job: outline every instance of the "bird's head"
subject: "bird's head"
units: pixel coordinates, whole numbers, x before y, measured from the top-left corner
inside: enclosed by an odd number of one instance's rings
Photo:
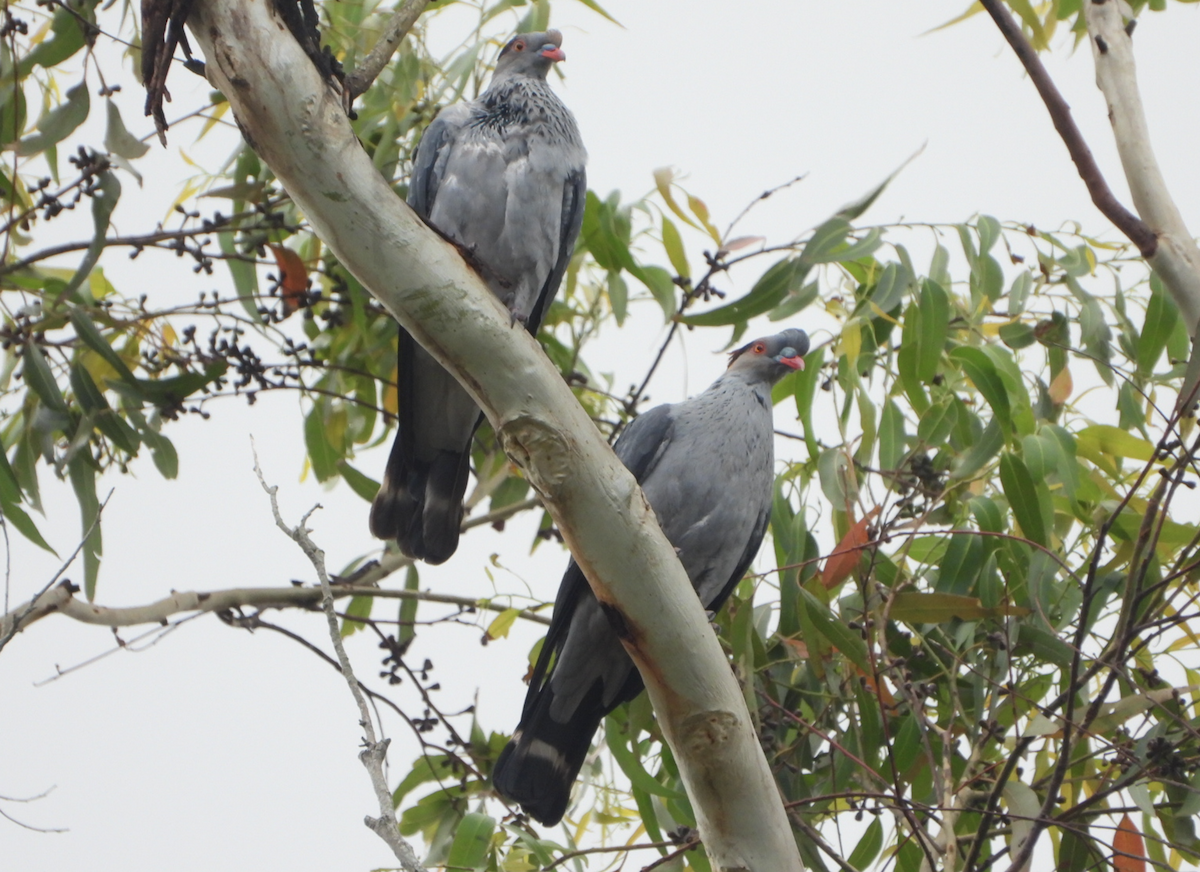
[[[496,76],[513,75],[525,75],[534,76],[544,79],[553,63],[564,60],[566,56],[561,48],[562,36],[556,29],[543,32],[518,34],[511,39],[501,52],[497,61]]]
[[[742,371],[773,384],[789,372],[804,369],[803,357],[810,347],[809,338],[803,330],[793,328],[774,335],[753,340],[730,354],[729,371]]]

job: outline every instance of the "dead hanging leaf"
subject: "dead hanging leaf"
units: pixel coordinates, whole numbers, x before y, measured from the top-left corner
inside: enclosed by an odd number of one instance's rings
[[[795,659],[800,660],[809,660],[809,655],[808,646],[804,641],[790,638],[782,638],[781,640],[788,650],[790,655]]]
[[[762,236],[742,236],[730,240],[721,245],[715,256],[717,260],[721,260],[729,254],[752,245],[764,243],[767,239]]]
[[[284,305],[285,312],[288,316],[305,305],[309,283],[307,270],[298,253],[282,245],[273,244],[268,245],[275,257],[280,273],[279,286]]]
[[[870,540],[868,530],[870,522],[879,514],[879,507],[875,507],[859,521],[853,525],[826,560],[821,576],[821,583],[827,589],[831,589],[846,580],[857,566],[861,552]]]
[[[1113,840],[1113,865],[1116,872],[1145,872],[1147,865],[1143,837],[1129,816],[1125,813],[1118,827]]]
[[[876,678],[856,668],[864,684],[879,700],[886,716],[894,717],[900,714],[896,701],[885,681],[882,677]]]
[[[1054,404],[1061,405],[1065,403],[1073,391],[1073,380],[1068,366],[1064,366],[1054,378],[1049,387],[1049,395]]]

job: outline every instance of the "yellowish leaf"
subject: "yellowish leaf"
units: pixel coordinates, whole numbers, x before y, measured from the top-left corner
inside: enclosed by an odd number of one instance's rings
[[[676,216],[693,228],[700,229],[696,223],[683,211],[675,200],[671,190],[674,179],[674,172],[670,167],[656,169],[653,173],[656,186],[665,203]]]
[[[486,634],[489,640],[494,640],[507,637],[519,614],[519,609],[515,608],[507,608],[494,619],[486,630]]]
[[[1054,378],[1049,387],[1049,396],[1056,406],[1064,404],[1071,394],[1073,390],[1073,382],[1069,366],[1064,366]]]

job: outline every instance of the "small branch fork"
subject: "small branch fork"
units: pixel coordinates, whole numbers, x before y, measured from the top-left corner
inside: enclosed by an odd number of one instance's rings
[[[1157,239],[1149,226],[1120,203],[1109,187],[1091,151],[1074,121],[1069,107],[1033,48],[1025,37],[1012,14],[1005,9],[1002,0],[980,0],[981,4],[993,19],[1021,62],[1044,102],[1054,125],[1067,148],[1097,208],[1136,245],[1143,256],[1149,260],[1157,251]]]
[[[999,0],[980,0],[1018,57],[1036,87],[1097,208],[1134,243],[1170,291],[1187,324],[1189,335],[1195,338],[1200,327],[1200,249],[1188,231],[1163,178],[1154,155],[1138,87],[1130,37],[1131,29],[1125,26],[1117,0],[1089,0],[1083,6],[1095,62],[1097,85],[1105,96],[1114,133],[1114,139],[1139,217],[1119,203],[1109,188],[1091,152],[1071,116],[1069,108],[1016,21]]]
[[[387,843],[406,872],[425,872],[423,868],[411,845],[400,835],[391,797],[383,770],[389,739],[378,740],[368,706],[343,645],[334,606],[333,592],[325,566],[324,553],[311,539],[305,522],[321,506],[316,506],[303,516],[296,527],[290,528],[282,518],[277,501],[277,488],[266,483],[255,452],[254,470],[264,490],[269,496],[272,512],[277,526],[298,544],[313,565],[320,580],[323,610],[327,618],[331,639],[342,674],[359,709],[361,725],[365,734],[364,749],[360,754],[360,759],[368,770],[380,809],[380,818],[365,817],[364,823]]]
[[[384,27],[379,40],[362,62],[354,71],[346,75],[343,83],[345,107],[349,113],[350,103],[366,91],[390,61],[392,54],[427,6],[430,0],[406,0],[402,7],[395,12]]]

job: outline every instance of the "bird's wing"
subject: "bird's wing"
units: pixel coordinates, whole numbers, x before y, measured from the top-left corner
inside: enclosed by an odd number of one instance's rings
[[[563,188],[561,216],[557,259],[551,270],[527,319],[526,326],[530,333],[535,335],[549,307],[556,295],[573,253],[576,240],[581,229],[585,207],[587,186],[585,169],[581,168],[567,175]]]
[[[759,549],[766,532],[770,515],[770,505],[768,501],[765,510],[760,510],[750,536],[731,576],[721,589],[715,592],[702,589],[697,592],[706,609],[714,612],[719,611],[751,564]]]
[[[669,442],[673,420],[670,405],[660,405],[634,419],[616,442],[615,451],[618,457],[640,483],[652,471],[663,449]],[[572,558],[564,575],[557,594],[550,627],[545,638],[531,677],[525,705],[526,710],[532,705],[545,681],[553,655],[562,649],[580,599],[590,590],[586,577]]]
[[[422,218],[429,219],[445,169],[445,151],[453,142],[456,134],[468,119],[469,113],[461,103],[442,110],[426,129],[418,146],[411,175],[407,202]]]
[[[672,405],[660,405],[632,420],[618,439],[614,449],[617,456],[640,484],[648,478],[670,443],[675,421]]]

